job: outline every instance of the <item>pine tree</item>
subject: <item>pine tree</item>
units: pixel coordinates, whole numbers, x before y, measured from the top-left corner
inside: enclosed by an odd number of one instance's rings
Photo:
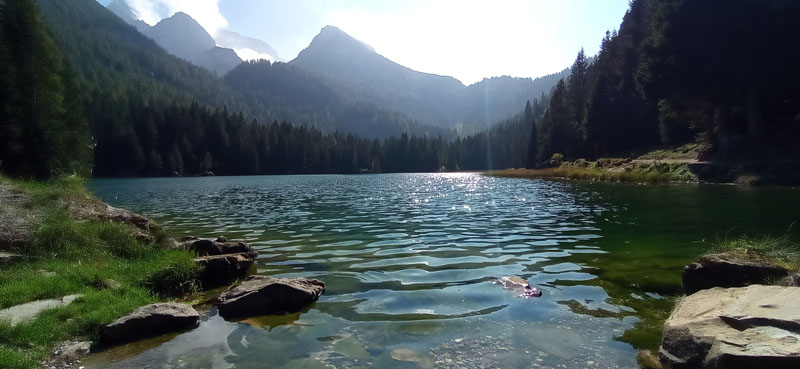
[[[568,155],[574,158],[584,153],[583,143],[585,142],[586,134],[585,118],[586,102],[588,99],[588,73],[589,65],[583,49],[581,49],[572,65],[567,87],[568,123],[564,128],[566,147],[563,153]]]
[[[527,101],[524,112],[523,125],[530,125],[530,136],[527,148],[527,155],[525,165],[526,168],[535,168],[537,165],[537,159],[538,141],[537,126],[533,117],[534,113],[530,101]]]
[[[91,141],[76,87],[70,69],[66,64],[32,0],[7,0],[0,11],[0,34],[4,58],[3,79],[9,82],[7,86],[10,91],[0,92],[4,108],[0,139],[0,160],[4,160],[3,170],[14,175],[46,178],[59,173],[79,172],[88,173],[91,154]]]

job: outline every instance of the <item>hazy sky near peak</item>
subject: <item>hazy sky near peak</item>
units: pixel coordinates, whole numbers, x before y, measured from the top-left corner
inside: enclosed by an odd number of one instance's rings
[[[398,63],[419,71],[452,76],[467,84],[492,76],[536,77],[557,72],[571,64],[582,46],[588,55],[596,54],[606,31],[617,29],[628,7],[629,0],[324,0],[127,0],[139,17],[150,25],[181,10],[197,20],[212,36],[219,29],[226,28],[245,35],[261,39],[275,48],[282,59],[292,60],[325,25],[337,26],[352,36],[372,46],[377,52]],[[112,0],[98,0],[105,5]]]

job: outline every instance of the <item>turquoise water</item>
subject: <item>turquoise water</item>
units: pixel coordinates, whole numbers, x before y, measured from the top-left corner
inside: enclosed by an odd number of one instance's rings
[[[751,188],[728,186],[641,186],[484,177],[478,173],[338,176],[282,176],[93,180],[89,187],[106,202],[153,216],[173,234],[244,239],[259,249],[258,273],[280,277],[313,277],[327,282],[327,290],[318,302],[301,313],[226,323],[213,308],[203,311],[203,322],[197,330],[117,348],[92,356],[83,364],[88,368],[498,368],[636,368],[636,350],[656,348],[662,323],[680,289],[680,273],[684,265],[709,248],[708,242],[741,234],[783,234],[800,216],[798,190],[783,188]],[[544,291],[542,298],[524,298],[493,283],[498,276],[521,276]]]

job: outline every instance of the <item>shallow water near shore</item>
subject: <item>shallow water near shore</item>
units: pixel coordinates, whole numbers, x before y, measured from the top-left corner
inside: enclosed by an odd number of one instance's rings
[[[684,265],[707,250],[717,238],[767,234],[782,235],[800,216],[800,197],[796,189],[701,185],[627,185],[488,177],[477,174],[337,175],[129,179],[103,179],[90,181],[90,189],[110,204],[146,214],[161,222],[171,234],[246,240],[259,250],[258,273],[279,277],[313,277],[327,282],[327,290],[317,303],[299,313],[227,323],[212,308],[205,312],[200,327],[190,332],[138,342],[93,355],[82,364],[89,368],[534,368],[563,367],[636,368],[636,349],[657,349],[661,326],[680,291],[680,273]],[[522,298],[492,282],[499,276],[521,276],[545,292],[541,298]]]

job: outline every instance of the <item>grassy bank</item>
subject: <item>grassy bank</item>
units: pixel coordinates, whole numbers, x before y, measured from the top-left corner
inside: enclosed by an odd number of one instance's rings
[[[557,167],[542,169],[514,169],[500,170],[487,172],[487,175],[516,178],[557,178],[577,180],[604,181],[627,183],[668,183],[673,182],[690,183],[697,182],[697,178],[689,169],[687,163],[650,161],[638,162],[628,159],[602,159],[592,162],[580,159],[574,162],[566,162]]]
[[[699,181],[698,177],[689,168],[689,163],[695,163],[702,146],[700,143],[691,143],[679,147],[652,151],[635,158],[601,158],[595,161],[588,161],[584,159],[578,159],[574,161],[564,161],[562,154],[554,154],[549,162],[552,167],[540,169],[511,169],[491,171],[486,174],[494,176],[518,178],[556,178],[576,180],[603,181],[627,183],[694,183]]]
[[[81,219],[75,216],[75,209],[97,206],[100,202],[86,190],[82,181],[78,179],[43,182],[14,181],[0,177],[0,183],[15,192],[17,201],[0,201],[3,213],[24,215],[32,231],[27,242],[13,244],[10,251],[24,256],[21,261],[0,265],[0,309],[32,301],[78,294],[84,295],[66,307],[44,311],[33,320],[13,326],[8,322],[0,320],[0,368],[34,368],[39,366],[40,361],[48,356],[55,344],[66,339],[77,338],[92,340],[96,338],[100,327],[140,306],[194,291],[196,271],[190,252],[166,249],[156,242],[141,242],[131,226],[97,218]]]
[[[792,241],[789,233],[779,237],[766,235],[757,237],[750,237],[746,236],[730,240],[726,239],[715,242],[712,246],[710,253],[727,253],[744,259],[748,259],[765,262],[783,267],[787,269],[791,272],[796,272],[800,271],[800,245]]]

